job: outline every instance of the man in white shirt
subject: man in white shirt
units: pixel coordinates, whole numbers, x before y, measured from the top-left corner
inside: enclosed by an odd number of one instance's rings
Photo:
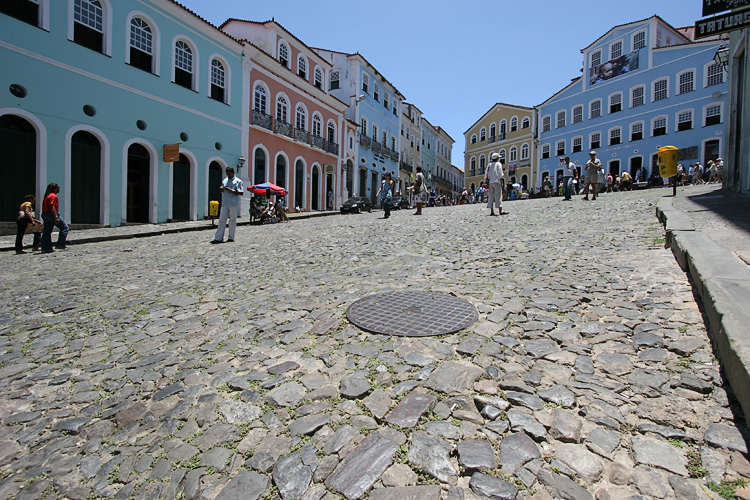
[[[220,189],[222,192],[222,198],[220,215],[218,223],[218,227],[214,239],[210,242],[213,244],[223,243],[223,238],[227,220],[229,217],[229,229],[227,242],[234,242],[237,217],[240,206],[240,196],[244,196],[243,186],[242,181],[235,175],[233,167],[228,166],[225,171],[227,176],[222,182]]]
[[[487,207],[491,210],[490,215],[495,217],[494,206],[496,204],[500,215],[504,215],[508,213],[503,211],[501,207],[504,178],[503,164],[499,161],[500,157],[498,153],[492,153],[491,157],[491,161],[487,167],[485,180],[488,182],[489,186]]]
[[[575,164],[571,162],[569,157],[560,157],[560,163],[563,170],[563,187],[564,201],[571,201],[573,183],[572,183],[575,173]]]

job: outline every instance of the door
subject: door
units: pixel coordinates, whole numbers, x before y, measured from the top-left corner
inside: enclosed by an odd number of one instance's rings
[[[36,132],[32,125],[24,119],[14,115],[3,115],[0,119],[0,180],[0,221],[15,221],[20,206],[25,195],[36,195]],[[39,218],[41,213],[41,200],[38,201],[35,207]]]
[[[126,222],[135,223],[149,223],[150,193],[150,155],[147,149],[143,146],[139,144],[133,144],[128,148],[127,167]]]
[[[222,197],[220,187],[223,179],[222,166],[217,162],[213,160],[209,166],[208,191],[208,201],[218,201],[220,206]]]
[[[190,193],[191,189],[190,180],[190,160],[184,155],[180,153],[179,161],[173,163],[172,210],[172,220],[190,220]]]
[[[301,208],[299,209],[304,209],[304,165],[301,160],[297,160],[295,166],[295,181],[294,188],[295,206]]]
[[[311,209],[317,211],[321,211],[320,198],[320,178],[319,167],[314,166],[312,170],[311,203]]]
[[[629,172],[635,183],[636,180],[636,173],[642,166],[643,161],[642,157],[631,157],[630,160],[630,165]],[[645,181],[646,177],[644,174],[643,178]]]
[[[371,201],[374,207],[377,203],[376,202],[376,194],[378,190],[378,174],[375,172],[371,172],[371,190],[370,195]]]
[[[709,160],[715,160],[722,155],[720,155],[719,144],[720,144],[719,140],[710,140],[705,143],[704,150],[704,155],[702,163],[705,166]]]
[[[73,135],[71,145],[71,222],[81,224],[101,224],[100,215],[101,146],[99,141],[93,134],[80,130]]]
[[[610,162],[609,163],[609,172],[612,174],[613,178],[619,177],[620,173],[620,161],[618,160],[614,160]]]

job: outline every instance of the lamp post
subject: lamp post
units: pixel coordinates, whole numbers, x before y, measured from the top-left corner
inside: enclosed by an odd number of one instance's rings
[[[729,53],[729,49],[726,45],[722,44],[717,50],[713,58],[714,62],[719,66],[725,71],[728,71]]]
[[[240,179],[241,177],[241,169],[244,165],[246,161],[245,157],[242,155],[238,158],[237,163],[237,173],[239,177]]]

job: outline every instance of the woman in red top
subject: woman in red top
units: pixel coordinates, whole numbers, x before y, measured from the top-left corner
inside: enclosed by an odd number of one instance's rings
[[[44,224],[41,242],[41,247],[42,253],[49,253],[53,252],[51,237],[53,229],[56,226],[59,230],[59,235],[55,247],[61,250],[65,249],[67,236],[69,230],[68,226],[59,214],[59,200],[57,194],[60,190],[58,184],[54,183],[50,183],[47,188],[42,205],[42,220]]]

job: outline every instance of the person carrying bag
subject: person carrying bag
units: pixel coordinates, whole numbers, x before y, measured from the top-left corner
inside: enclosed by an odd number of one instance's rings
[[[39,251],[40,247],[42,226],[42,222],[35,218],[35,214],[33,210],[33,206],[35,199],[35,195],[26,195],[23,202],[20,206],[17,219],[17,233],[15,245],[16,254],[23,254],[28,253],[23,250],[23,238],[26,232],[30,232],[34,234],[33,247],[33,251]]]

